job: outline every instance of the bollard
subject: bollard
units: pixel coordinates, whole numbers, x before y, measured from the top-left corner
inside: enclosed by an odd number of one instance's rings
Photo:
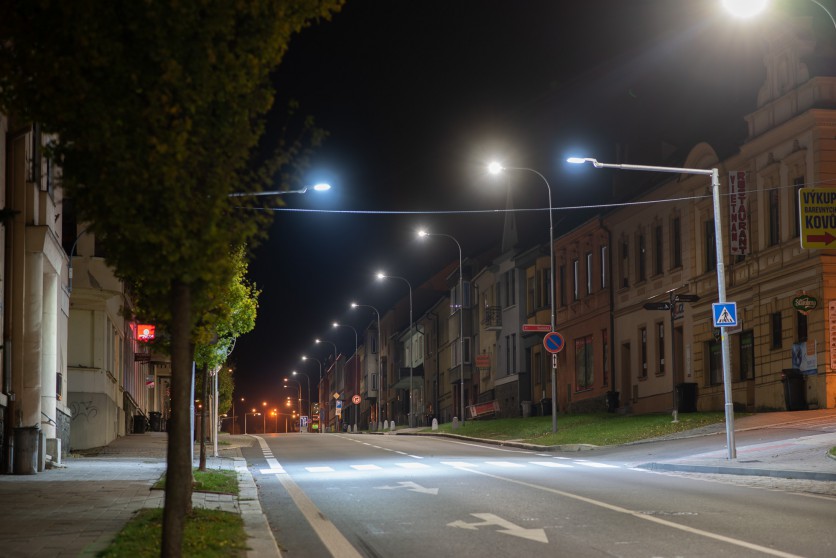
[[[457,430],[459,427],[459,421],[458,417],[453,417],[452,426],[452,430]]]
[[[438,429],[438,420],[435,418],[433,418],[432,423],[432,429],[433,431],[437,431]]]

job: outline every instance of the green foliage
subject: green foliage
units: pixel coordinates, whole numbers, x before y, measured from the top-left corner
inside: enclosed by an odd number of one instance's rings
[[[182,552],[182,556],[197,556],[209,558],[240,558],[246,556],[246,534],[240,514],[215,510],[195,509],[186,516]],[[106,557],[158,558],[161,552],[162,509],[141,509],[132,517],[108,548],[97,556]]]
[[[269,77],[287,50],[291,36],[317,18],[326,18],[341,6],[343,0],[227,1],[220,0],[119,2],[34,0],[16,3],[0,17],[0,109],[43,124],[46,130],[58,134],[53,153],[62,166],[64,185],[83,219],[88,222],[118,275],[134,286],[148,315],[164,326],[169,318],[171,285],[176,282],[190,287],[194,323],[213,305],[212,294],[221,291],[236,271],[225,255],[262,230],[268,213],[238,209],[255,202],[253,198],[228,198],[231,192],[275,189],[275,174],[290,179],[292,162],[305,152],[297,142],[281,142],[266,160],[257,151],[265,114],[275,95]],[[320,136],[305,121],[300,134],[313,141]]]
[[[223,469],[202,471],[199,469],[193,469],[193,491],[200,492],[230,494],[237,495],[239,491],[237,472],[231,470]],[[164,474],[159,481],[151,489],[165,489],[166,476]]]

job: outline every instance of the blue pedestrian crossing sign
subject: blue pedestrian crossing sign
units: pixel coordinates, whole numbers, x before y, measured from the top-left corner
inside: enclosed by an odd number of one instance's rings
[[[714,327],[734,327],[738,325],[736,302],[726,302],[724,303],[713,303],[712,306],[714,323]]]

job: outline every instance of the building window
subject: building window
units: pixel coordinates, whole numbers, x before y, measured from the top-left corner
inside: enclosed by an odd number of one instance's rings
[[[579,300],[579,285],[580,279],[579,260],[575,258],[572,263],[573,267],[573,300],[575,301]]]
[[[664,322],[660,322],[656,324],[657,336],[657,345],[658,367],[657,375],[663,375],[665,372],[665,347],[664,330],[665,332]]]
[[[593,285],[593,276],[592,271],[593,261],[592,252],[587,252],[585,257],[586,261],[586,295],[592,294]]]
[[[625,288],[629,287],[629,244],[626,240],[622,241],[620,251],[621,251],[620,258],[621,263],[619,272],[620,272],[621,287]]]
[[[637,240],[637,251],[638,257],[637,268],[638,276],[637,281],[640,282],[646,280],[646,240],[643,233],[639,233]]]
[[[716,241],[714,219],[705,221],[704,225],[705,251],[705,270],[707,273],[716,269]]]
[[[654,228],[653,243],[654,241],[653,264],[653,275],[661,275],[663,272],[663,229],[661,225],[657,224]]]
[[[646,328],[640,328],[639,332],[640,336],[641,349],[640,353],[641,363],[640,361],[641,366],[640,373],[642,378],[647,378],[648,370],[647,338],[647,332]]]
[[[511,357],[512,367],[511,371],[516,372],[517,352],[517,335],[513,333],[510,337],[511,341]]]
[[[782,345],[782,318],[780,312],[776,312],[771,314],[771,349],[780,349]]]
[[[721,342],[714,340],[708,342],[706,347],[709,370],[709,385],[717,385],[722,384],[723,380],[722,373],[722,357]]]
[[[678,268],[682,266],[681,223],[680,217],[675,217],[672,221],[672,234],[671,232],[672,240],[672,264],[673,268]]]
[[[535,378],[536,385],[545,386],[545,379],[543,361],[543,356],[542,351],[536,351],[533,356],[533,367]]]
[[[516,281],[515,270],[510,270],[505,273],[505,308],[516,304]]]
[[[794,210],[794,216],[795,224],[793,232],[794,234],[794,238],[798,238],[801,233],[800,201],[800,190],[804,185],[804,176],[797,177],[793,180]]]
[[[510,335],[505,335],[506,357],[506,371],[505,369],[506,375],[510,375],[512,370],[511,351],[511,339]]]
[[[796,312],[797,320],[796,326],[797,330],[797,342],[804,342],[808,340],[808,322],[807,315]]]
[[[575,391],[582,391],[592,389],[594,380],[593,363],[593,353],[594,351],[592,335],[575,339],[575,366],[576,382]]]
[[[754,335],[751,330],[741,333],[740,338],[739,358],[740,380],[745,380],[754,379],[755,352],[754,351]]]
[[[776,188],[769,191],[768,196],[768,202],[769,206],[768,211],[769,218],[768,243],[769,246],[774,246],[778,244],[780,240],[780,190]]]
[[[559,280],[557,285],[559,292],[559,299],[561,307],[565,307],[567,303],[566,298],[565,282],[566,272],[565,265],[561,265],[559,268]]]
[[[452,344],[451,351],[451,368],[455,368],[461,364],[461,361],[459,357],[462,350],[464,351],[464,364],[470,364],[470,354],[471,340],[468,336],[463,339],[463,348],[458,340]]]
[[[535,303],[535,299],[536,285],[535,276],[531,276],[526,279],[527,287],[526,289],[527,293],[527,307],[526,311],[530,314],[534,312],[536,307]]]
[[[605,245],[600,247],[599,252],[600,250],[600,286],[602,290],[608,286],[607,277],[608,265],[608,246]]]
[[[601,330],[602,340],[602,352],[601,356],[602,360],[602,375],[603,385],[606,386],[608,385],[609,370],[609,359],[608,334],[608,330],[604,329]]]

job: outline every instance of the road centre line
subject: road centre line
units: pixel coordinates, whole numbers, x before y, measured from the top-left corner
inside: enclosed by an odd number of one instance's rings
[[[781,558],[802,558],[801,556],[780,551],[745,541],[669,521],[656,516],[646,514],[590,498],[556,489],[538,485],[516,479],[508,478],[467,467],[456,467],[461,470],[522,486],[539,490],[579,501],[611,511],[628,515],[640,519],[708,538]]]

